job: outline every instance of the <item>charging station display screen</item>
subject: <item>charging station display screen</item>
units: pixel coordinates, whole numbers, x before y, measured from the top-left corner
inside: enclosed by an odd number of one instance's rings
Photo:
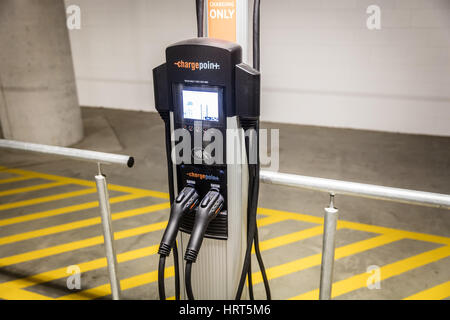
[[[182,90],[183,112],[183,116],[185,119],[189,119],[209,121],[219,121],[219,92],[201,91],[197,91],[184,89]]]

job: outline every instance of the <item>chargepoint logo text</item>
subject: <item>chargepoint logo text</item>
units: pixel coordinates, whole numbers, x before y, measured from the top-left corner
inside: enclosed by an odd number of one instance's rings
[[[216,62],[207,61],[205,62],[198,62],[192,61],[188,62],[188,61],[179,60],[175,62],[174,63],[175,66],[181,69],[189,69],[193,71],[200,70],[220,70],[220,66],[221,65]]]

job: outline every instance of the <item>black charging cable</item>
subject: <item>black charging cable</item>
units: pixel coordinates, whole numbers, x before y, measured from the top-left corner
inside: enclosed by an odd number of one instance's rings
[[[165,128],[165,142],[167,165],[168,172],[169,194],[169,198],[171,205],[174,200],[174,193],[173,170],[173,164],[171,156],[171,144],[170,115],[170,111],[159,111],[160,116],[164,122]],[[180,276],[178,254],[178,249],[175,241],[173,248],[174,267],[175,281],[175,299],[180,301]],[[162,263],[160,258],[160,268]],[[165,265],[165,258],[164,263]]]
[[[185,273],[185,277],[186,293],[189,301],[190,300],[195,300],[193,293],[191,280],[192,276],[191,274],[192,270],[192,261],[188,261],[186,262]]]
[[[258,203],[259,188],[260,182],[260,170],[259,147],[259,118],[256,122],[256,139],[258,139],[256,143],[256,163],[254,167],[253,190],[253,195],[252,211],[254,218],[255,227],[254,240],[253,238],[254,243],[255,253],[262,276],[265,289],[266,295],[267,300],[271,300],[271,295],[270,288],[265,268],[260,249],[259,244],[259,240],[258,229],[256,224],[256,220]],[[251,274],[249,271],[249,283],[252,284],[251,278]],[[251,272],[251,261],[249,265],[249,269]]]
[[[203,37],[204,35],[204,0],[196,0],[196,7],[197,27],[197,36],[199,37]]]
[[[186,261],[185,276],[186,292],[189,300],[194,300],[194,297],[192,289],[191,278],[192,263],[195,263],[202,244],[205,233],[209,224],[217,215],[221,210],[224,204],[224,198],[220,193],[218,189],[213,188],[206,194],[197,207],[196,212],[195,220],[185,254],[184,258]]]
[[[178,195],[174,202],[172,204],[170,218],[162,238],[158,252],[160,254],[160,258],[158,270],[158,288],[161,301],[165,299],[164,271],[165,265],[165,258],[169,255],[172,248],[175,248],[176,244],[176,238],[181,220],[182,216],[187,213],[192,211],[198,203],[199,196],[195,189],[191,186],[186,186]]]
[[[256,229],[256,210],[254,210],[255,196],[257,197],[255,190],[256,164],[251,162],[257,160],[249,155],[253,154],[250,150],[250,145],[254,146],[254,144],[250,144],[249,139],[252,138],[248,135],[254,133],[249,129],[256,127],[257,118],[252,119],[240,119],[241,125],[242,127],[247,133],[245,140],[245,146],[248,162],[248,174],[249,178],[248,193],[247,218],[247,244],[242,271],[235,300],[239,300],[241,298],[243,289],[245,284],[245,280],[249,273],[251,261],[251,251]],[[248,278],[250,283],[252,283],[251,278]],[[253,140],[257,137],[253,137]]]
[[[236,300],[241,298],[242,293],[245,282],[245,277],[247,274],[249,289],[250,300],[254,298],[253,293],[253,287],[251,269],[251,249],[254,242],[255,252],[261,272],[264,284],[267,299],[271,300],[271,294],[268,280],[264,264],[262,258],[259,246],[259,240],[256,222],[257,211],[259,190],[259,174],[260,170],[259,151],[259,118],[255,117],[253,118],[245,118],[241,119],[241,125],[244,130],[253,130],[256,135],[256,142],[250,143],[248,134],[246,137],[246,148],[247,158],[249,162],[248,166],[249,170],[249,184],[248,207],[248,224],[251,224],[248,228],[247,249],[245,254],[244,263],[236,296]],[[254,0],[253,15],[253,69],[260,71],[260,0]],[[256,151],[256,163],[250,163],[251,158],[249,154],[254,154]]]
[[[236,301],[241,298],[246,276],[248,280],[250,299],[254,300],[252,284],[251,263],[251,250],[254,244],[256,257],[261,271],[266,293],[267,300],[271,300],[271,294],[265,267],[262,258],[259,246],[259,242],[257,226],[257,212],[259,188],[259,172],[260,168],[259,161],[259,142],[257,141],[259,134],[259,122],[257,118],[251,119],[241,119],[241,125],[246,132],[245,147],[248,161],[249,183],[247,218],[248,227],[247,230],[247,247],[244,258],[244,262],[236,296]]]
[[[171,249],[176,247],[176,238],[181,220],[183,216],[194,209],[198,202],[199,196],[194,187],[192,186],[186,186],[178,195],[171,207],[171,212],[168,224],[163,235],[159,248],[158,253],[160,257],[158,269],[158,285],[159,295],[161,300],[165,300],[165,287],[164,280],[165,262],[166,258],[170,253]]]

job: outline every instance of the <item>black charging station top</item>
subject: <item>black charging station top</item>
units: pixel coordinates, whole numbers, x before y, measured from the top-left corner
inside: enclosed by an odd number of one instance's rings
[[[166,63],[153,69],[155,103],[156,109],[160,112],[174,111],[174,103],[173,86],[179,84],[197,86],[218,86],[223,88],[224,115],[228,117],[237,116],[248,118],[260,117],[260,73],[242,62],[242,49],[237,43],[211,38],[194,38],[175,43],[166,48]]]
[[[241,48],[237,43],[215,38],[208,38],[203,37],[199,38],[193,38],[180,41],[173,44],[167,47],[166,50],[168,50],[173,47],[190,45],[197,46],[197,45],[204,46],[209,46],[217,48],[222,48],[220,49],[231,51],[229,52],[237,51],[241,51]]]

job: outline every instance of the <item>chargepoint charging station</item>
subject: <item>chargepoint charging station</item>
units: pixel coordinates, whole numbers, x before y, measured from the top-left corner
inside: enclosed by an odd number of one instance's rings
[[[239,299],[247,297],[244,288],[247,279],[250,300],[254,298],[251,280],[251,250],[254,244],[257,258],[263,277],[267,296],[270,300],[270,291],[260,252],[256,222],[256,214],[259,186],[259,171],[258,142],[260,102],[259,43],[259,1],[254,1],[254,68],[242,62],[242,49],[238,44],[228,41],[203,37],[203,2],[197,0],[198,37],[173,44],[166,49],[166,62],[153,70],[155,99],[155,105],[165,123],[166,149],[171,207],[170,218],[159,248],[160,259],[158,281],[160,299],[165,299],[164,273],[166,257],[173,251],[175,276],[175,299]]]

